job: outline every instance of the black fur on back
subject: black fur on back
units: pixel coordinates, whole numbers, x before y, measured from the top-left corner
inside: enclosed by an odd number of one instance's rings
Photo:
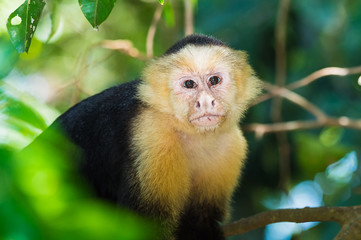
[[[67,137],[79,147],[77,152],[73,154],[80,157],[80,169],[85,178],[90,184],[98,197],[133,209],[135,208],[133,198],[137,190],[137,186],[132,186],[132,192],[130,189],[132,184],[129,180],[133,166],[133,160],[131,156],[130,149],[131,122],[138,113],[142,104],[136,97],[137,90],[140,80],[136,80],[130,82],[118,85],[105,90],[78,103],[63,114],[54,122],[50,128],[60,128]]]
[[[199,34],[194,34],[186,37],[176,43],[172,46],[165,52],[164,56],[176,53],[178,52],[186,46],[189,45],[205,46],[206,45],[226,46],[223,42],[217,39],[210,36]]]

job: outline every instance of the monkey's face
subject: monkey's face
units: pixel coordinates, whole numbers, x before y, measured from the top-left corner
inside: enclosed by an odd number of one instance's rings
[[[258,79],[254,77],[252,68],[247,64],[246,55],[242,52],[233,50],[227,47],[217,46],[199,46],[189,45],[182,49],[177,53],[165,56],[153,61],[144,71],[143,75],[145,82],[140,88],[140,98],[154,108],[176,118],[181,124],[174,127],[184,130],[209,131],[229,126],[233,127],[237,124],[247,106],[248,101],[254,97],[259,91],[258,84]]]
[[[170,82],[169,86],[171,90],[170,99],[175,116],[182,121],[187,122],[195,128],[202,131],[213,130],[219,127],[227,120],[232,109],[232,103],[235,103],[237,93],[235,83],[232,78],[232,69],[227,58],[226,48],[216,47],[201,47],[189,46],[178,54],[177,60],[174,64],[174,68],[170,76]]]
[[[216,69],[209,69],[203,72],[193,71],[189,72],[185,71],[181,71],[177,73],[171,87],[172,89],[171,100],[176,117],[182,120],[187,121],[195,127],[200,129],[207,130],[216,128],[226,119],[227,115],[228,107],[225,101],[227,98],[227,93],[229,93],[231,88],[231,84],[228,71],[222,68]]]

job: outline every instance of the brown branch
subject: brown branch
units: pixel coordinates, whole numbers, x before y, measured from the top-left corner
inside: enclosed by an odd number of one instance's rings
[[[330,67],[321,69],[315,72],[300,80],[285,86],[286,89],[292,90],[303,87],[323,77],[330,76],[345,76],[353,74],[361,74],[361,66],[357,66],[357,67],[348,68]],[[252,103],[252,105],[256,105],[269,99],[278,95],[275,93],[268,93],[261,96]]]
[[[359,215],[358,217],[350,218],[350,221],[349,221],[345,224],[342,226],[341,230],[335,238],[335,240],[355,240],[360,239],[361,233],[361,218]]]
[[[317,120],[315,121],[299,121],[283,122],[272,124],[251,124],[244,127],[245,131],[252,131],[256,133],[257,137],[262,137],[265,133],[280,132],[317,128],[325,126],[337,126],[361,130],[361,120],[351,120],[347,117],[331,118],[329,117],[318,108],[299,95],[289,90],[302,87],[322,77],[331,75],[344,76],[351,74],[361,74],[361,66],[357,67],[349,68],[343,68],[331,67],[322,69],[311,74],[305,78],[298,81],[283,88],[266,83],[264,83],[265,89],[269,91],[269,93],[262,96],[252,103],[253,106],[275,96],[281,96],[293,102],[307,110],[316,116]]]
[[[193,8],[191,0],[184,0],[185,15],[184,19],[185,21],[185,36],[190,35],[194,33],[194,23],[193,12]]]
[[[298,81],[294,83],[287,85],[287,88],[291,90],[305,86],[311,83],[316,80],[326,76],[332,76],[330,75],[339,76],[346,76],[352,74],[360,74],[361,72],[361,65],[357,67],[350,68],[330,67],[321,69]]]
[[[262,124],[258,123],[250,124],[243,126],[244,131],[250,131],[255,132],[258,137],[262,137],[265,133],[271,133],[291,131],[299,130],[312,129],[327,126],[336,126],[358,130],[361,130],[361,120],[353,120],[347,117],[343,116],[344,117],[334,118],[328,117],[321,121],[317,120],[313,121],[293,121],[277,123],[267,124]]]
[[[104,48],[112,50],[116,50],[122,52],[122,53],[134,58],[144,61],[148,59],[147,57],[136,48],[134,47],[132,42],[128,40],[118,39],[120,40],[106,40],[100,43],[100,45]]]
[[[322,121],[327,118],[327,115],[321,110],[317,107],[301,96],[287,89],[282,87],[278,87],[265,82],[264,83],[264,89],[265,89],[276,95],[281,96],[298,105],[302,107],[306,110],[313,114],[318,120]]]
[[[275,85],[279,86],[281,87],[285,85],[286,79],[287,62],[286,45],[286,33],[288,18],[290,0],[281,0],[279,5],[276,25],[275,34],[275,42],[276,46],[275,51],[276,59],[276,68]],[[290,180],[290,153],[291,151],[287,135],[284,131],[276,134],[278,145],[278,149],[280,161],[280,184],[281,188],[287,192],[287,185]],[[271,118],[273,122],[282,122],[282,98],[275,98],[272,103],[271,112]]]
[[[287,67],[286,60],[286,33],[288,17],[289,10],[290,0],[281,0],[279,6],[276,25],[275,34],[276,50],[275,48],[276,60],[276,85],[282,86],[285,84],[286,76],[286,65]]]
[[[241,219],[223,226],[223,229],[226,237],[245,233],[272,223],[283,222],[293,222],[297,223],[321,221],[330,221],[339,223],[342,227],[342,228],[338,235],[335,239],[351,240],[352,239],[359,239],[360,235],[355,235],[360,233],[361,215],[361,205],[348,207],[330,207],[308,208],[308,207],[301,209],[282,209],[263,212],[250,217]]]
[[[275,50],[276,60],[275,58],[276,68],[275,85],[279,86],[281,87],[285,85],[286,79],[287,60],[286,49],[286,33],[287,25],[290,0],[281,0],[279,6],[278,10],[276,26],[275,31],[275,41],[276,45]],[[276,98],[272,103],[271,117],[274,122],[281,121],[282,102],[282,98]]]
[[[154,38],[156,30],[159,20],[160,20],[163,9],[163,5],[158,4],[158,5],[155,11],[151,25],[149,28],[146,41],[146,48],[147,56],[150,60],[153,56],[153,52]]]

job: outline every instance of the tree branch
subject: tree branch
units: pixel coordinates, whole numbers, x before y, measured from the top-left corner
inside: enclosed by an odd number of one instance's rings
[[[266,133],[273,133],[306,129],[318,128],[325,126],[337,126],[361,130],[361,120],[352,120],[347,117],[332,118],[327,116],[324,112],[301,96],[291,91],[290,89],[296,89],[305,86],[322,77],[331,75],[344,76],[351,74],[361,74],[361,66],[348,68],[329,67],[319,70],[300,80],[292,84],[290,84],[285,87],[278,87],[264,82],[265,89],[269,91],[269,93],[263,95],[254,101],[250,106],[253,106],[267,100],[272,97],[281,96],[289,100],[302,107],[314,115],[318,119],[315,121],[300,121],[282,122],[271,124],[259,124],[257,123],[244,126],[244,131],[254,131],[257,137],[261,137]]]
[[[275,42],[276,68],[275,85],[282,87],[284,86],[286,81],[287,67],[286,40],[287,40],[286,35],[287,26],[289,10],[290,0],[280,0],[275,31]],[[278,132],[276,136],[278,144],[278,149],[280,161],[280,166],[279,164],[280,172],[280,184],[281,188],[287,192],[288,189],[287,186],[290,180],[290,147],[287,134],[284,132]],[[276,97],[278,98],[273,99],[271,109],[271,117],[272,121],[276,123],[282,121],[282,98]]]
[[[185,36],[190,35],[194,33],[194,25],[193,12],[193,8],[191,0],[184,0],[185,16],[184,20],[185,22]]]
[[[147,57],[136,48],[134,47],[132,42],[128,40],[119,39],[117,40],[105,40],[99,44],[104,48],[105,48],[113,50],[117,50],[131,57],[144,61],[148,59]]]
[[[360,74],[361,72],[361,66],[357,66],[357,67],[350,68],[330,67],[321,69],[298,81],[291,84],[287,85],[287,88],[291,90],[299,88],[307,85],[318,79],[322,78],[322,77],[334,75],[335,76],[346,76],[352,74]]]
[[[286,33],[290,0],[280,0],[278,9],[277,20],[275,30],[275,53],[276,57],[275,62],[276,63],[275,68],[276,68],[275,85],[276,85],[281,87],[285,85],[286,79],[287,60],[286,49]],[[274,122],[278,122],[282,120],[281,118],[282,100],[281,98],[275,98],[272,103],[271,113],[271,117]]]
[[[223,226],[223,229],[226,237],[245,233],[250,231],[273,223],[282,222],[293,222],[297,223],[321,221],[330,221],[338,223],[343,227],[335,239],[340,240],[351,240],[360,238],[361,229],[361,205],[348,207],[330,207],[308,208],[308,207],[301,209],[282,209],[263,212],[250,217],[241,219]]]
[[[156,28],[161,17],[161,16],[163,9],[163,5],[158,4],[158,5],[155,11],[151,25],[148,31],[146,43],[146,45],[147,56],[150,60],[153,56],[153,52],[154,38],[156,30]]]
[[[324,68],[317,71],[298,81],[288,85],[285,88],[292,90],[302,87],[306,86],[311,83],[323,77],[328,76],[345,76],[353,74],[361,74],[361,66],[357,66],[357,67],[348,68],[332,67]],[[252,105],[256,105],[273,97],[277,96],[277,94],[273,93],[269,93],[261,96],[259,98],[254,101]]]
[[[264,83],[264,88],[271,92],[273,94],[278,95],[276,96],[281,96],[298,105],[302,107],[306,110],[313,114],[318,120],[322,121],[326,119],[327,115],[321,110],[317,107],[301,96],[283,87],[278,87],[265,82]]]
[[[276,60],[276,85],[282,86],[285,84],[286,76],[286,65],[287,67],[286,60],[286,33],[288,17],[289,10],[290,0],[281,0],[279,5],[276,25],[275,34],[276,50],[275,48]]]
[[[262,124],[258,123],[250,124],[243,126],[244,131],[250,131],[255,132],[257,137],[261,137],[267,133],[272,133],[290,131],[300,130],[311,129],[317,128],[325,126],[336,126],[354,129],[357,130],[361,130],[361,120],[353,120],[347,117],[343,116],[338,118],[332,118],[328,117],[321,121],[317,120],[313,121],[292,121],[279,123],[267,124]]]

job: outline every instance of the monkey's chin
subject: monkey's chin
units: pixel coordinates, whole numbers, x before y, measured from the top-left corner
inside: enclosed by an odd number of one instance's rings
[[[213,130],[218,127],[221,122],[223,121],[224,117],[223,115],[219,115],[207,114],[208,115],[203,115],[199,117],[193,118],[195,119],[190,120],[191,124],[193,124],[197,129],[208,130]]]

